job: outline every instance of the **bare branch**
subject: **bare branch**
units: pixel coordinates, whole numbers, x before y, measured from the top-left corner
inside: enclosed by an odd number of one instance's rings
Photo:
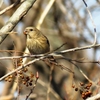
[[[7,57],[0,57],[0,60],[7,59],[12,59],[25,58],[30,57],[28,58],[36,57],[49,56],[56,56],[57,57],[61,56],[61,57],[63,56],[59,54],[61,54],[71,52],[82,50],[89,49],[93,48],[98,47],[100,46],[100,44],[92,45],[82,47],[78,47],[66,50],[64,50],[57,52],[56,50],[57,50],[64,45],[66,44],[61,45],[61,46],[55,50],[53,50],[56,52],[52,53],[54,52],[52,51],[46,54],[32,55],[19,56]],[[5,52],[9,52],[8,50],[6,50],[8,51],[4,50]],[[10,52],[14,52],[13,50],[10,50]],[[19,50],[18,52],[20,52]],[[16,52],[17,52],[17,51],[16,50]]]
[[[46,57],[46,56],[42,57],[41,57],[33,60],[24,65],[20,66],[16,69],[7,74],[0,78],[0,81],[4,79],[10,75],[26,67],[33,63]]]
[[[0,2],[0,7],[1,7],[4,1],[2,0]]]
[[[8,34],[5,34],[6,33],[11,32],[9,31],[13,31],[12,30],[16,25],[26,14],[33,5],[34,4],[36,0],[25,0],[22,4],[15,12],[8,21],[5,26],[2,27],[0,31],[0,34],[4,34],[5,35],[0,36],[0,43],[2,43],[5,38],[6,38]]]
[[[14,7],[21,2],[19,1],[21,0],[17,0],[15,3],[9,6],[1,11],[0,10],[0,15],[4,14],[4,13]]]
[[[97,100],[98,99],[99,100],[100,98],[100,94],[98,94],[96,95],[88,98],[85,100]]]
[[[38,22],[37,27],[39,29],[41,25],[43,22],[43,21],[47,14],[50,9],[55,1],[56,0],[50,0],[48,4],[42,14]]]
[[[96,27],[93,20],[92,16],[88,8],[88,6],[85,1],[86,0],[83,0],[84,3],[88,12],[93,25],[94,29],[94,40],[93,45],[97,44],[96,43],[96,38],[97,40],[96,33]]]
[[[37,71],[36,75],[36,79],[34,85],[30,91],[31,92],[27,95],[25,100],[29,100],[28,99],[33,92],[34,88],[35,89],[37,82],[39,78],[39,75]]]
[[[71,52],[82,50],[87,49],[96,48],[94,47],[99,47],[100,45],[100,44],[95,44],[97,45],[90,45],[82,47],[78,47],[66,50],[60,51],[61,52],[56,52],[57,54],[61,54]]]

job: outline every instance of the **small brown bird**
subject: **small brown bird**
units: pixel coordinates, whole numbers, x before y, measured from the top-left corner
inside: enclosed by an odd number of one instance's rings
[[[50,45],[48,40],[46,36],[41,33],[42,32],[37,29],[38,28],[32,27],[28,27],[24,30],[24,34],[27,35],[26,45],[29,50],[31,54],[42,54],[46,53],[50,51]]]

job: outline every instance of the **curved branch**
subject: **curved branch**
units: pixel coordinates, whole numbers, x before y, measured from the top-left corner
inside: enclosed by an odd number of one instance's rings
[[[6,8],[1,11],[0,10],[0,15],[4,14],[7,10],[8,11],[17,5],[21,3],[20,0],[17,0],[16,2]]]
[[[36,0],[25,0],[15,12],[4,26],[1,28],[0,33],[1,37],[0,35],[0,43],[2,43],[5,38],[6,38],[8,34],[5,33],[7,33],[11,31],[12,31],[12,30],[16,25],[27,13],[31,7],[32,7]]]

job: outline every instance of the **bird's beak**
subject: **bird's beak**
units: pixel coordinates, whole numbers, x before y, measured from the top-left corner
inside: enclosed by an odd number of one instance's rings
[[[26,29],[23,33],[26,35],[27,35],[28,31]]]

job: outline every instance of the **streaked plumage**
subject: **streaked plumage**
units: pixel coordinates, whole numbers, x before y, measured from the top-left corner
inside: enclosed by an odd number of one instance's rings
[[[38,28],[32,27],[27,27],[24,32],[25,35],[27,35],[26,45],[29,50],[31,54],[42,54],[46,53],[50,51],[50,47],[49,42],[46,36],[41,33],[42,32],[37,29]]]

